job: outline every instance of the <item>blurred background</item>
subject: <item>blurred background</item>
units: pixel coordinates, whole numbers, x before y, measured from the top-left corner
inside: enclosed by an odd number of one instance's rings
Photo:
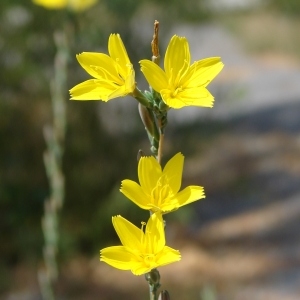
[[[85,51],[106,52],[109,33],[120,33],[135,68],[139,88],[148,88],[138,68],[138,60],[151,57],[151,44],[154,20],[160,20],[160,48],[162,57],[172,34],[188,37],[193,60],[219,55],[226,66],[209,88],[215,97],[214,109],[188,108],[169,112],[169,123],[166,130],[164,163],[179,150],[186,156],[182,186],[196,184],[205,186],[207,198],[166,216],[168,245],[181,251],[183,261],[160,268],[162,287],[170,291],[171,299],[199,299],[203,300],[230,299],[279,299],[292,300],[300,298],[300,133],[300,2],[296,0],[151,0],[101,0],[89,10],[73,15],[63,11],[47,10],[24,0],[0,0],[0,170],[0,299],[14,300],[41,299],[36,272],[42,264],[43,237],[41,223],[45,200],[49,194],[49,186],[42,157],[46,147],[42,129],[52,122],[49,82],[53,76],[53,62],[56,50],[53,40],[53,32],[63,27],[66,19],[74,24],[75,32],[69,63],[68,84],[69,88],[89,77],[76,62],[75,54]],[[148,288],[143,276],[137,277],[128,272],[120,271],[99,262],[99,250],[103,247],[120,244],[111,224],[111,216],[120,214],[137,225],[148,218],[148,213],[137,208],[119,192],[120,183],[124,178],[137,180],[137,149],[150,154],[148,141],[137,112],[137,103],[131,98],[116,99],[108,103],[97,101],[78,102],[69,100],[66,89],[67,115],[67,127],[63,167],[66,183],[65,203],[60,213],[59,282],[56,288],[57,299],[147,299]]]

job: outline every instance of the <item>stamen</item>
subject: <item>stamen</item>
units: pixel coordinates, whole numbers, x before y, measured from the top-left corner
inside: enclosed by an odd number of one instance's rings
[[[141,225],[142,225],[141,230],[141,243],[143,246],[145,238],[144,229],[145,225],[146,227],[146,222],[143,222],[142,220]]]
[[[157,182],[155,187],[152,189],[151,194],[151,199],[153,208],[157,208],[158,211],[159,210],[158,207],[160,207],[165,201],[167,199],[173,196],[173,193],[170,187],[168,177],[167,178],[164,174],[163,176],[161,176]]]
[[[153,254],[148,254],[144,256],[144,261],[147,267],[150,267],[155,260],[155,255]]]
[[[146,222],[142,221],[141,224],[142,225],[141,229],[144,233],[144,226],[146,226]]]

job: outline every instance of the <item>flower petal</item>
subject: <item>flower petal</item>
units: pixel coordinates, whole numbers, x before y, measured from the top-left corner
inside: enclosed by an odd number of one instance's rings
[[[142,188],[146,194],[151,195],[152,191],[156,186],[159,179],[162,174],[161,166],[153,156],[149,156],[147,157],[145,156],[140,158],[138,166],[138,176],[140,184]]]
[[[106,262],[108,264],[118,269],[123,270],[131,270],[133,274],[138,275],[140,275],[149,272],[151,269],[142,273],[140,273],[136,274],[135,270],[139,270],[143,271],[144,265],[144,261],[140,259],[140,257],[134,254],[133,254],[124,247],[122,246],[112,246],[114,247],[109,247],[105,248],[100,251],[100,261]]]
[[[194,87],[198,87],[202,86],[206,87],[218,74],[222,69],[225,65],[221,62],[220,57],[213,57],[211,58],[207,58],[193,63],[189,70],[188,74],[185,79],[186,83],[185,87],[187,88]]]
[[[145,231],[145,238],[146,248],[148,253],[157,253],[161,251],[165,245],[165,237],[164,226],[164,222],[160,213],[155,213],[150,216],[148,223],[147,221],[147,223]]]
[[[165,73],[158,65],[153,62],[149,60],[142,60],[139,62],[141,66],[141,70],[149,84],[155,91],[160,92],[160,90],[165,88],[168,87],[168,79]]]
[[[213,107],[214,99],[214,98],[210,92],[204,87],[196,87],[198,88],[193,88],[187,89],[182,92],[178,94],[178,99],[179,97],[180,101],[186,103],[186,105],[192,106]]]
[[[166,177],[168,181],[169,186],[174,194],[176,194],[179,190],[181,186],[182,174],[183,170],[184,156],[180,153],[178,153],[170,159],[165,166],[163,170],[163,177]]]
[[[86,81],[85,81],[77,85],[70,90],[71,98],[71,100],[98,100],[107,101],[109,100],[108,96],[113,93],[116,89],[116,85],[114,85],[110,82],[100,80],[96,79],[91,79]]]
[[[101,250],[100,253],[100,261],[106,262],[108,264],[118,269],[125,270],[131,270],[133,265],[132,260],[132,254],[129,252],[127,250],[124,246],[111,246],[113,247],[108,247]]]
[[[135,265],[137,266],[131,269],[131,270],[133,274],[139,276],[137,275],[142,275],[147,273],[151,271],[153,269],[157,267],[157,265],[155,264],[148,265],[140,263],[139,265]]]
[[[119,85],[115,85],[115,89],[112,91],[111,92],[111,93],[107,95],[107,101],[112,99],[125,96],[129,94],[131,92],[127,90],[125,84],[124,84],[120,86]]]
[[[130,249],[130,251],[135,253],[139,251],[141,252],[143,251],[143,247],[141,243],[142,240],[144,235],[144,232],[140,229],[127,220],[121,216],[116,216],[112,218],[113,225],[120,239],[122,244],[128,249]]]
[[[205,197],[204,188],[200,186],[188,186],[183,190],[179,192],[176,196],[176,199],[179,205],[179,207],[183,206],[195,201],[206,198]]]
[[[162,251],[157,258],[157,265],[159,266],[163,266],[177,261],[181,260],[181,255],[179,251],[174,249],[167,246],[165,246]]]
[[[128,93],[126,94],[132,93],[135,89],[136,85],[135,78],[135,72],[132,65],[129,65],[127,66],[128,70],[128,75],[125,79],[125,91]]]
[[[76,56],[76,57],[81,66],[92,76],[98,79],[109,80],[121,83],[120,77],[118,75],[116,67],[115,62],[112,58],[105,54],[101,53],[88,52],[84,52],[82,53]]]
[[[133,181],[129,180],[124,180],[121,182],[121,186],[120,191],[129,199],[141,208],[144,209],[149,210],[153,207],[152,206],[150,202],[149,195],[145,194],[143,189],[142,189],[140,185]]]
[[[110,56],[121,68],[120,72],[123,78],[125,78],[128,71],[127,66],[131,64],[125,47],[119,34],[111,34],[109,38],[108,45],[108,49]]]
[[[179,207],[179,205],[176,197],[177,195],[174,197],[176,198],[166,199],[164,202],[160,207],[161,211],[163,214],[171,212],[177,210]]]
[[[177,94],[176,97],[172,97],[171,91],[166,89],[161,91],[161,95],[164,102],[170,107],[175,109],[179,109],[186,106],[195,106],[212,107],[213,105],[214,98],[213,97],[208,90],[204,87],[197,87],[195,88],[185,89]]]
[[[164,67],[167,77],[173,79],[172,82],[175,83],[175,79],[179,74],[179,76],[185,72],[190,65],[190,52],[188,42],[185,37],[181,37],[174,35],[171,39],[166,51],[164,62]]]

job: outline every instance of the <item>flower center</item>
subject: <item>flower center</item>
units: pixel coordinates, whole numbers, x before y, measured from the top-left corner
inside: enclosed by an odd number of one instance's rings
[[[183,88],[181,87],[179,87],[177,88],[171,92],[171,98],[176,98],[177,94],[183,91]]]
[[[145,254],[144,256],[143,254],[143,259],[146,266],[149,267],[153,266],[153,265],[155,262],[155,254]]]
[[[156,186],[155,186],[151,192],[152,203],[157,207],[161,207],[161,206],[165,201],[167,199],[173,196],[173,193],[169,185],[169,182],[166,176],[161,176],[157,182]]]

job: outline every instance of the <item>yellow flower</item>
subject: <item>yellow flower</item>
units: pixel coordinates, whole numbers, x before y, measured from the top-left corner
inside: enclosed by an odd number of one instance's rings
[[[205,197],[203,187],[197,186],[189,186],[179,192],[181,182],[184,158],[181,153],[177,153],[174,157],[169,160],[163,170],[154,157],[143,157],[139,160],[138,169],[138,174],[140,185],[133,181],[127,179],[122,181],[122,183],[120,191],[128,198],[141,208],[155,212],[159,211],[165,213],[175,210],[182,206]]]
[[[152,214],[146,226],[145,233],[140,229],[122,217],[118,216],[112,218],[113,225],[120,239],[123,246],[114,246],[105,248],[100,251],[100,260],[118,269],[125,270],[131,270],[134,275],[141,275],[147,273],[157,267],[169,264],[180,260],[181,258],[180,252],[165,245],[164,223],[160,214]]]
[[[220,72],[223,67],[223,64],[218,57],[207,58],[202,60],[197,61],[190,65],[190,53],[188,41],[185,37],[179,37],[175,35],[171,39],[166,51],[164,62],[164,71],[157,65],[153,62],[148,60],[141,60],[140,62],[142,71],[147,80],[154,90],[160,93],[163,100],[169,107],[177,109],[187,106],[197,106],[212,107],[214,98],[206,88],[213,78]]]
[[[73,11],[78,12],[82,11],[88,8],[93,5],[98,1],[96,0],[33,0],[34,4],[40,5],[48,9],[62,9],[67,8]]]
[[[111,34],[108,43],[108,49],[110,56],[102,53],[84,52],[81,54],[77,55],[77,60],[86,71],[95,78],[83,82],[77,85],[70,90],[71,98],[73,100],[99,100],[108,101],[114,98],[124,96],[133,92],[135,88],[135,75],[133,67],[130,61],[123,43],[119,34]]]

